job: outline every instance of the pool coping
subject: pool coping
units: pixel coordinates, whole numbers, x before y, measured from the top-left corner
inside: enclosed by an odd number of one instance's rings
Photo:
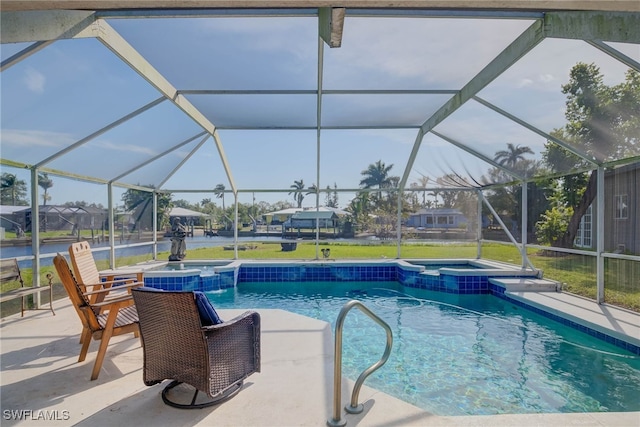
[[[503,294],[512,301],[521,303],[534,312],[543,311],[543,315],[578,330],[627,350],[640,356],[640,314],[607,304],[600,304],[580,296],[563,292],[542,292],[508,291]]]

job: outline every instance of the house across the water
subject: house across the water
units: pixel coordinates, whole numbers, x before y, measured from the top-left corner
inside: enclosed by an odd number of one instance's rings
[[[436,209],[422,209],[410,215],[407,221],[406,225],[410,227],[419,228],[445,229],[466,228],[469,220],[458,209],[442,208],[438,208]]]

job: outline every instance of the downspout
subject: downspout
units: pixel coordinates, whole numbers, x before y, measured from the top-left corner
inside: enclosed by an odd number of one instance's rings
[[[605,267],[603,254],[604,250],[605,214],[605,199],[604,195],[605,191],[604,184],[604,167],[600,166],[597,170],[597,231],[596,235],[597,269],[597,274],[596,278],[597,282],[597,292],[596,301],[599,305],[605,302],[604,287],[604,275]]]

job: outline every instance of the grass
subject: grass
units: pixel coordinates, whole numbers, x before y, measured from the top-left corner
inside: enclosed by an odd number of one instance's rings
[[[545,277],[562,283],[565,291],[592,299],[596,299],[596,258],[582,255],[566,255],[554,256],[532,249],[528,253],[529,258],[536,268],[543,270]],[[605,261],[605,302],[640,313],[640,262],[611,259]],[[401,259],[435,259],[476,258],[477,246],[473,243],[457,243],[455,244],[406,244],[401,246]],[[323,242],[318,246],[331,249],[331,259],[394,259],[398,256],[395,242],[385,242],[367,245],[335,242]],[[257,242],[251,244],[256,248],[238,252],[239,259],[275,259],[308,260],[316,259],[316,247],[314,242],[298,242],[296,251],[282,252],[280,244],[274,243]],[[482,245],[482,258],[520,265],[520,254],[513,246],[494,243]],[[187,259],[233,259],[234,251],[218,247],[187,249]],[[117,259],[118,266],[130,265],[150,260],[150,254]],[[19,299],[1,304],[2,317],[19,311]],[[55,272],[52,267],[43,267],[40,273],[41,283],[46,283],[46,272]],[[26,284],[31,283],[32,269],[23,269],[22,274]],[[54,299],[66,296],[61,286],[54,286]],[[100,270],[109,268],[108,261],[97,261]],[[158,260],[168,260],[169,252],[158,253]],[[1,291],[16,288],[17,284],[3,284]],[[60,283],[56,275],[53,283]],[[45,292],[42,300],[46,299]],[[320,259],[323,253],[319,252]]]

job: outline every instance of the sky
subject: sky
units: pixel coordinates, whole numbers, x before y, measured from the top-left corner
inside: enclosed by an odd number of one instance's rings
[[[266,193],[251,190],[270,189],[285,190],[301,178],[307,187],[318,182],[318,166],[320,187],[358,188],[364,169],[379,160],[393,167],[390,175],[403,176],[420,125],[491,60],[530,25],[532,20],[356,18],[346,17],[341,48],[324,48],[322,86],[324,91],[382,89],[441,90],[447,93],[379,95],[329,92],[323,96],[321,118],[324,127],[356,126],[360,129],[324,129],[320,134],[320,150],[316,129],[246,129],[266,126],[312,128],[317,123],[317,97],[313,94],[186,94],[188,100],[216,126],[235,186],[248,192],[240,194],[240,202],[294,200],[286,191]],[[162,95],[99,41],[92,39],[59,40],[1,73],[0,147],[2,158],[32,164],[48,160],[45,166],[81,175],[169,189],[210,189],[221,183],[231,189],[214,138],[202,136],[202,128],[167,100],[153,104]],[[253,90],[316,90],[318,83],[317,19],[310,17],[250,18],[107,20],[110,25],[177,89],[190,91]],[[571,67],[581,61],[598,65],[608,85],[623,82],[626,67],[583,41],[546,39],[477,95],[547,132],[564,125],[565,97],[559,89],[567,82]],[[471,100],[434,129],[490,158],[509,143],[530,146],[539,160],[545,139]],[[422,141],[407,184],[426,176],[433,183],[437,177],[453,172],[479,180],[487,171],[489,165],[430,133]],[[82,201],[107,205],[106,187],[54,176],[48,204]],[[194,202],[209,198],[220,203],[213,194],[175,193],[174,198]],[[640,46],[616,43],[611,45],[640,62]],[[108,125],[140,109],[146,110],[120,125],[88,138]],[[3,61],[27,45],[1,45]],[[2,172],[14,173],[29,183],[29,171],[2,166]],[[56,155],[69,146],[87,138],[87,142],[61,156]],[[353,193],[340,195],[340,206],[345,207]],[[316,199],[309,194],[303,203],[310,206]],[[115,204],[120,204],[121,189],[115,192]],[[155,157],[155,162],[130,172]],[[225,196],[229,206],[233,195]]]

